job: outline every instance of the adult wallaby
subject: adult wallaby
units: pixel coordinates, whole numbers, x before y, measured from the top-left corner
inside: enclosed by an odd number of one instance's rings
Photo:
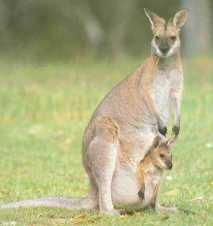
[[[150,11],[145,10],[145,14],[149,19],[154,37],[151,43],[151,56],[131,75],[122,81],[109,92],[98,106],[91,119],[85,131],[83,139],[83,164],[88,175],[91,187],[91,191],[87,198],[74,199],[54,198],[48,198],[36,200],[27,200],[0,206],[2,208],[11,208],[26,207],[45,206],[54,207],[94,209],[98,208],[100,212],[108,214],[119,214],[114,208],[113,204],[141,205],[141,199],[137,196],[140,189],[140,183],[137,176],[137,169],[140,162],[151,146],[159,130],[162,134],[166,134],[167,127],[171,109],[174,113],[174,121],[173,132],[178,135],[180,127],[180,106],[183,81],[182,66],[180,56],[180,42],[179,33],[187,18],[187,10],[182,10],[176,13],[174,17],[167,22],[162,18]]]

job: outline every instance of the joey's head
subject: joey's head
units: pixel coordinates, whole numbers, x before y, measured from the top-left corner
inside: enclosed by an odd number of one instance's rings
[[[185,23],[187,19],[187,17],[188,11],[184,9],[177,12],[174,17],[169,19],[167,23],[163,18],[162,18],[149,10],[145,9],[144,8],[145,13],[149,20],[151,25],[151,27],[153,34],[153,38],[151,44],[151,49],[153,54],[161,58],[165,58],[170,57],[178,53],[179,51],[181,42],[180,41],[180,36],[179,34],[182,27]]]
[[[150,156],[155,166],[156,166],[161,169],[172,169],[172,155],[171,151],[172,147],[176,140],[176,137],[162,139],[160,136],[156,136],[153,141],[153,144],[150,151]]]

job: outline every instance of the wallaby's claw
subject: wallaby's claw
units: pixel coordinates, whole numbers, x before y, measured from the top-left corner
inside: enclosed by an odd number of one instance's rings
[[[160,128],[159,126],[159,131],[162,135],[166,136],[167,132],[167,127]]]
[[[178,126],[173,126],[172,131],[176,137],[177,136],[178,136],[180,131],[180,127]]]

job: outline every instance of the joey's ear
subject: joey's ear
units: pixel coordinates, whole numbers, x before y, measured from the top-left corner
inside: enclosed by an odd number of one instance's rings
[[[172,146],[176,143],[177,137],[178,136],[173,136],[175,137],[169,137],[171,138],[167,139],[166,144],[168,148],[174,147]]]
[[[187,21],[188,11],[187,9],[183,9],[183,10],[178,11],[175,15],[173,19],[173,23],[177,28],[181,28],[185,23]]]
[[[156,14],[145,8],[144,9],[145,15],[147,16],[151,24],[151,26],[152,30],[153,30],[159,26],[165,26],[165,22],[166,23],[164,19],[160,17]]]
[[[159,146],[159,145],[161,141],[161,137],[157,135],[153,140],[153,142],[151,148],[152,149],[153,149]]]

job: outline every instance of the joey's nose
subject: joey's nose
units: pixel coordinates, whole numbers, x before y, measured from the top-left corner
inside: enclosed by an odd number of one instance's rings
[[[168,169],[172,169],[173,165],[171,161],[167,161],[166,164],[168,168]]]
[[[173,166],[171,162],[170,162],[168,166],[168,169],[172,169]]]

